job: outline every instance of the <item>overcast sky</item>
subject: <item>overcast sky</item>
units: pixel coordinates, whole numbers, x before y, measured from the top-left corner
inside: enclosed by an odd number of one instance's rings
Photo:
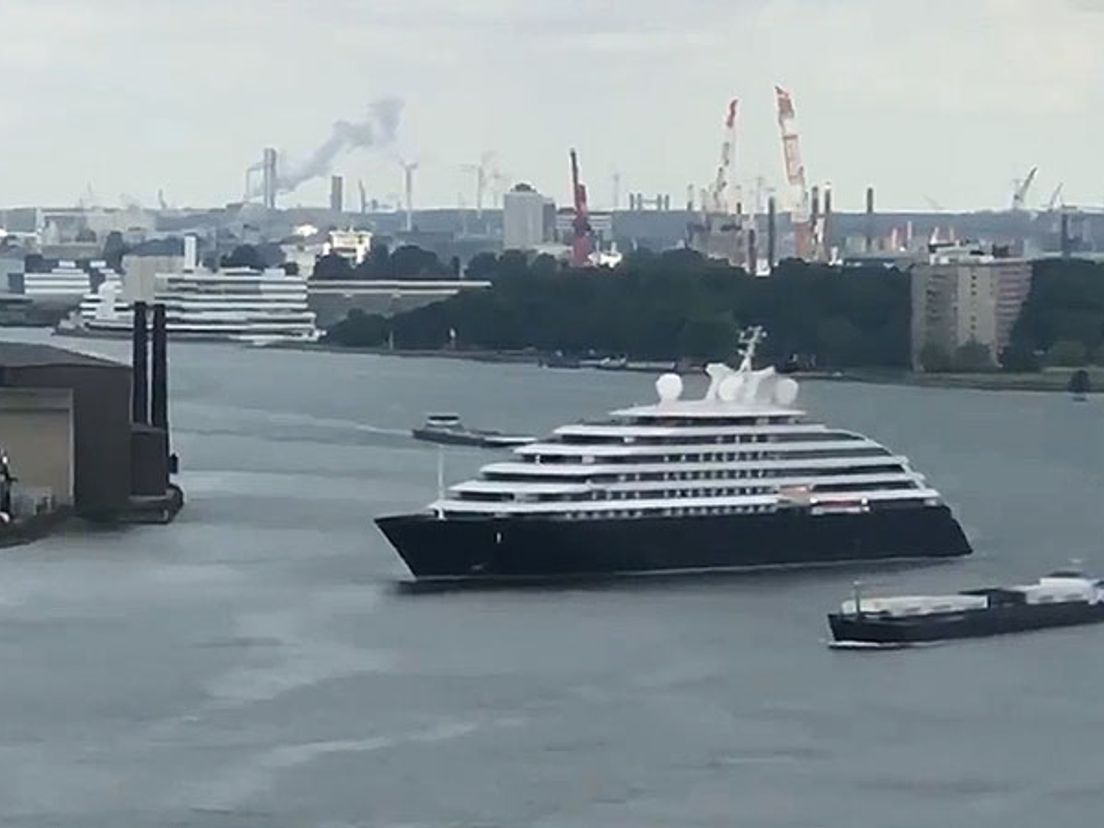
[[[291,158],[305,156],[327,136],[334,120],[362,118],[371,99],[398,95],[405,103],[396,151],[421,162],[416,177],[416,207],[474,202],[474,178],[460,166],[494,149],[500,169],[564,201],[569,194],[567,148],[577,146],[594,206],[609,206],[613,171],[621,172],[623,191],[665,192],[682,203],[688,185],[708,182],[717,163],[725,103],[731,95],[742,99],[739,169],[749,185],[759,174],[778,184],[782,167],[772,88],[778,82],[793,92],[809,180],[833,182],[838,205],[858,209],[867,183],[878,187],[880,207],[925,208],[929,199],[953,209],[1007,206],[1014,178],[1040,166],[1033,202],[1045,201],[1060,181],[1068,202],[1101,204],[1104,194],[1104,0],[309,0],[0,0],[0,205],[75,202],[89,183],[103,204],[118,204],[122,193],[152,205],[159,187],[175,205],[209,205],[240,198],[245,169],[269,143]],[[401,189],[401,169],[387,153],[359,150],[340,157],[335,168],[383,200]],[[283,203],[324,203],[328,183],[318,180],[283,198]]]

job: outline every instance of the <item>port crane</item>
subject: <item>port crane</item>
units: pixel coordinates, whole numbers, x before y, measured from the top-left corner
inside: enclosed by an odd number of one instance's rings
[[[1018,179],[1014,182],[1014,190],[1012,200],[1012,211],[1021,211],[1025,209],[1025,204],[1027,195],[1034,181],[1038,171],[1038,167],[1033,166],[1022,180]]]
[[[792,217],[795,235],[795,251],[799,258],[809,258],[813,252],[814,244],[814,234],[810,222],[810,209],[809,196],[804,165],[801,157],[798,134],[795,127],[795,111],[790,93],[781,87],[776,85],[775,89],[779,128],[781,136],[786,179],[791,191],[792,209]]]
[[[571,262],[574,267],[582,267],[589,264],[592,247],[591,229],[587,201],[586,185],[580,182],[578,160],[576,151],[573,147],[570,151],[570,160],[572,180],[572,190],[575,215],[572,224],[573,233]]]
[[[710,197],[710,208],[713,212],[725,215],[740,211],[741,196],[738,185],[733,180],[732,169],[735,163],[737,119],[739,102],[738,98],[732,98],[728,103],[724,122],[725,132],[721,147],[721,155]]]
[[[1049,199],[1045,211],[1050,212],[1054,211],[1057,207],[1064,206],[1064,202],[1062,198],[1062,194],[1064,183],[1059,183],[1053,192]]]

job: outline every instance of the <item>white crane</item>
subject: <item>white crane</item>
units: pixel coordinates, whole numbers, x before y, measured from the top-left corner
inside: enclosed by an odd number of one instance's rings
[[[1062,192],[1064,183],[1059,183],[1053,192],[1049,199],[1045,211],[1050,212],[1054,211],[1057,207],[1064,206],[1064,203],[1062,199]]]
[[[1032,167],[1024,178],[1015,180],[1012,201],[1012,211],[1021,211],[1025,209],[1026,198],[1038,171],[1038,167]]]

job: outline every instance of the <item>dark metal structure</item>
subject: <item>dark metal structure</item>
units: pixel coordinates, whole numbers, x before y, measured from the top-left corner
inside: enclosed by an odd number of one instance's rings
[[[147,522],[169,522],[183,504],[182,492],[169,480],[177,462],[170,452],[168,425],[168,370],[165,308],[162,304],[153,305],[152,326],[147,326],[147,304],[136,301],[132,347],[133,366],[50,346],[20,343],[0,343],[0,388],[58,389],[71,391],[73,448],[72,466],[73,510],[90,519]]]
[[[126,513],[130,492],[131,419],[130,414],[131,372],[127,365],[44,345],[4,342],[0,347],[0,387],[70,389],[73,397],[73,486],[74,508],[77,513],[90,518],[112,518]]]

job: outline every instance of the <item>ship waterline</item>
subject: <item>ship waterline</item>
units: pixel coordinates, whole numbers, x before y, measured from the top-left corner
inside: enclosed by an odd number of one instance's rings
[[[422,580],[546,578],[717,571],[762,568],[842,564],[877,560],[947,558],[970,554],[970,545],[948,506],[942,505],[918,508],[885,508],[863,513],[812,514],[795,511],[709,517],[663,517],[577,521],[532,518],[525,520],[438,519],[429,514],[380,518],[376,522],[416,578]]]

